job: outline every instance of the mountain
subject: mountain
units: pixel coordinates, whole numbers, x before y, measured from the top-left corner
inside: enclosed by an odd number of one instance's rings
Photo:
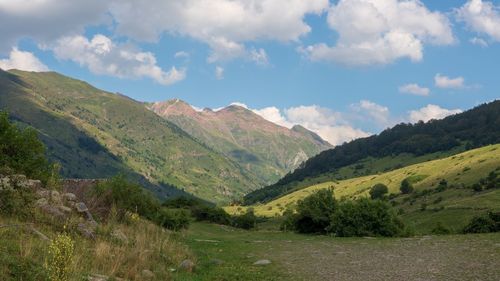
[[[377,135],[355,140],[348,143],[323,152],[305,162],[303,166],[284,177],[274,184],[252,192],[245,196],[245,203],[250,204],[269,201],[289,192],[301,189],[314,183],[318,183],[330,180],[338,180],[352,178],[397,169],[405,166],[451,155],[473,148],[491,144],[500,143],[500,99],[489,103],[481,105],[468,111],[439,120],[432,120],[426,123],[422,122],[414,124],[400,124]]]
[[[178,99],[168,101],[149,104],[148,108],[178,126],[191,135],[213,149],[226,155],[239,164],[259,176],[263,183],[269,184],[274,182],[287,173],[298,167],[302,162],[326,149],[331,148],[330,144],[323,140],[316,134],[300,126],[294,126],[291,130],[268,121],[252,111],[237,105],[232,105],[216,111],[210,109],[196,110],[190,105]]]
[[[8,110],[12,119],[35,128],[48,148],[49,157],[62,163],[62,176],[80,178],[97,178],[108,177],[117,173],[124,173],[145,182],[158,194],[165,196],[177,191],[172,186],[177,186],[185,191],[214,202],[228,201],[256,188],[259,183],[254,180],[256,177],[230,159],[194,139],[174,124],[162,118],[145,108],[144,104],[121,95],[102,91],[82,81],[77,80],[52,72],[38,73],[13,70],[8,72],[0,71],[0,110]]]

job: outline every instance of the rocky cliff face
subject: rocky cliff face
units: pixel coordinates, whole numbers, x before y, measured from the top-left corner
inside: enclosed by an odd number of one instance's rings
[[[312,132],[300,126],[296,126],[290,129],[275,124],[263,118],[252,111],[240,106],[232,105],[216,111],[206,108],[202,110],[195,110],[192,106],[181,100],[175,99],[164,102],[158,102],[146,105],[149,109],[175,124],[195,138],[217,151],[223,153],[242,166],[259,176],[261,181],[268,183],[273,182],[288,172],[294,170],[304,161],[322,151],[332,146]]]

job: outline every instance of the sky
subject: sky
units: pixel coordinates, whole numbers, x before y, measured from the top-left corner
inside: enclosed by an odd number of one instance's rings
[[[179,98],[198,108],[218,108],[235,103],[250,109],[271,121],[288,127],[299,124],[317,133],[334,145],[375,133],[401,122],[413,122],[443,118],[500,97],[500,1],[462,0],[431,1],[403,0],[151,0],[0,0],[0,68],[33,71],[54,71],[85,81],[103,90],[121,93],[140,101],[160,101]]]

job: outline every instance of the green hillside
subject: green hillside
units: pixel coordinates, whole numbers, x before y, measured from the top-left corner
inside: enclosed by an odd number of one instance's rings
[[[422,122],[414,124],[399,124],[376,135],[356,140],[323,152],[309,159],[298,169],[282,178],[276,183],[245,195],[245,204],[253,204],[259,202],[267,202],[291,192],[308,186],[313,183],[323,182],[329,180],[340,180],[394,170],[405,166],[451,155],[470,149],[500,142],[500,101],[495,101],[490,103],[481,105],[465,112],[451,116],[441,120],[432,120],[426,123]]]
[[[8,111],[14,119],[37,129],[48,148],[51,159],[61,162],[63,175],[67,177],[88,178],[108,177],[119,172],[142,178],[158,186],[157,193],[172,189],[171,185],[177,186],[192,194],[211,201],[228,201],[232,198],[238,197],[258,186],[255,177],[234,162],[198,142],[176,126],[146,109],[143,104],[118,94],[113,94],[97,89],[86,83],[51,72],[45,73],[35,73],[19,71],[2,72],[0,74],[0,109]]]
[[[288,172],[292,171],[309,158],[326,149],[331,148],[330,144],[323,140],[317,135],[300,126],[296,126],[290,129],[278,125],[266,120],[252,111],[240,106],[232,105],[216,111],[209,109],[198,111],[194,110],[190,105],[178,99],[150,104],[147,106],[159,115],[174,123],[191,135],[215,150],[223,153],[242,166],[258,175],[261,180],[266,184],[274,183]]]
[[[251,206],[257,214],[269,217],[280,215],[289,207],[294,206],[296,202],[318,190],[326,188],[334,188],[335,196],[339,199],[353,199],[363,196],[367,196],[371,187],[378,183],[386,184],[390,194],[400,194],[399,188],[402,181],[408,178],[413,182],[416,195],[401,195],[393,199],[396,208],[401,208],[405,220],[419,231],[429,231],[437,222],[441,222],[448,226],[457,230],[468,222],[473,215],[486,212],[488,210],[500,210],[500,189],[496,188],[475,192],[470,187],[494,171],[500,174],[500,143],[475,149],[449,157],[412,165],[389,172],[365,176],[344,180],[323,182],[294,192],[264,204]],[[447,181],[449,188],[441,192],[430,192],[426,194],[425,190],[435,190],[443,179]],[[244,211],[245,207],[233,206],[226,209],[232,213],[238,213]],[[422,204],[426,204],[425,210],[421,210]]]

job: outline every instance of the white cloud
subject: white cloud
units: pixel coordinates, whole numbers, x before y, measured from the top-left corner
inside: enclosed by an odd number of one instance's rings
[[[474,37],[469,40],[469,42],[472,44],[477,45],[483,47],[487,47],[489,46],[487,42],[484,39],[476,37]]]
[[[358,103],[352,104],[351,108],[355,114],[354,118],[360,120],[364,122],[372,123],[378,127],[387,127],[393,123],[390,117],[390,112],[388,108],[384,106],[375,103],[367,100],[362,100]]]
[[[435,82],[435,85],[440,88],[447,88],[458,89],[463,88],[465,87],[464,82],[465,81],[463,77],[460,77],[452,78],[442,75],[438,73],[439,74],[436,74],[434,78]]]
[[[251,55],[253,51],[247,51],[244,42],[261,40],[296,41],[302,36],[310,32],[311,28],[303,19],[308,14],[319,14],[328,7],[328,0],[311,0],[307,1],[299,0],[201,0],[172,1],[156,0],[123,0],[113,2],[110,9],[110,13],[116,22],[118,34],[127,36],[136,40],[153,42],[158,40],[163,33],[186,35],[206,43],[212,48],[213,52],[207,60],[211,62],[233,59],[237,57]],[[258,49],[256,54],[261,54]]]
[[[47,71],[50,69],[46,65],[41,62],[33,53],[29,52],[21,51],[16,48],[13,48],[10,53],[8,59],[0,59],[0,68],[5,70],[16,69],[20,70],[38,72]]]
[[[488,35],[492,40],[496,41],[500,41],[500,6],[495,6],[492,2],[488,1],[475,0],[471,0],[466,3],[460,8],[455,10],[456,15],[458,20],[462,21],[473,31],[479,33]]]
[[[79,33],[83,31],[85,26],[92,24],[102,23],[106,18],[107,2],[100,0],[73,0],[69,1],[65,0],[18,0],[14,1],[6,0],[0,0],[0,54],[9,52],[12,46],[16,46],[18,41],[24,38],[31,38],[40,43],[48,43],[62,36],[66,35]]]
[[[332,5],[328,13],[328,23],[330,28],[338,32],[339,38],[335,46],[329,46],[324,43],[309,46],[298,49],[313,61],[321,61],[334,62],[351,65],[389,64],[400,58],[408,58],[413,61],[421,61],[423,57],[423,46],[427,43],[438,45],[448,45],[455,42],[449,20],[444,14],[429,11],[421,1],[415,0],[400,1],[396,0],[341,0],[336,4]]]
[[[414,110],[409,112],[409,120],[414,123],[419,122],[417,121],[422,121],[426,122],[432,119],[441,119],[446,117],[450,115],[457,114],[462,112],[462,110],[458,109],[453,109],[451,110],[442,108],[437,105],[430,104],[418,110]]]
[[[216,66],[215,71],[215,75],[217,80],[220,80],[224,79],[224,68],[219,66]]]
[[[184,51],[179,51],[174,54],[174,58],[182,58],[187,59],[191,56],[190,55],[188,52]]]
[[[173,67],[167,72],[158,66],[154,54],[140,51],[130,45],[116,44],[107,37],[103,35],[97,34],[90,40],[82,36],[72,36],[61,38],[53,45],[44,47],[52,50],[57,58],[63,60],[70,60],[88,68],[92,73],[108,75],[123,78],[137,78],[148,77],[163,85],[169,85],[185,79],[185,70],[179,70]]]
[[[430,92],[430,89],[425,87],[422,87],[417,84],[413,83],[409,84],[407,84],[399,87],[399,92],[404,93],[416,95],[421,96],[428,96]]]

